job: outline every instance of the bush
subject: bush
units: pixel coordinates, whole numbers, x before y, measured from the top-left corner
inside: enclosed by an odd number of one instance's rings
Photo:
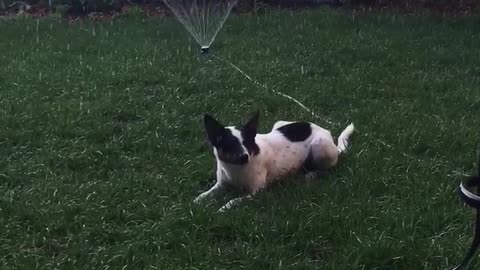
[[[467,4],[476,2],[476,0],[342,0],[343,4],[354,6],[364,5],[365,6],[381,5],[404,6],[409,5],[407,6],[424,7],[434,7],[457,6],[463,6]]]
[[[446,10],[472,10],[478,5],[476,0],[239,0],[235,9],[237,12],[256,12],[265,10],[269,7],[298,8],[312,7],[321,5],[357,7],[360,6],[385,6],[417,8],[422,8]],[[93,12],[105,12],[120,11],[122,7],[126,5],[131,6],[132,4],[141,5],[162,6],[165,8],[162,0],[20,0],[30,5],[38,5],[48,7],[51,11],[58,5],[58,12],[78,15]],[[8,6],[16,0],[0,0],[0,10],[8,9]]]

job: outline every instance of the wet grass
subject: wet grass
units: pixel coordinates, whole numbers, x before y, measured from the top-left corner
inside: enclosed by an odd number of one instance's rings
[[[4,269],[421,269],[448,269],[460,261],[471,237],[472,212],[461,204],[455,191],[460,179],[474,171],[480,124],[480,65],[478,17],[444,20],[428,17],[370,15],[360,18],[330,11],[321,10],[292,13],[276,12],[262,16],[235,16],[230,18],[212,48],[213,54],[234,63],[267,87],[292,95],[316,111],[323,119],[315,119],[296,105],[258,87],[219,59],[199,56],[198,49],[177,21],[152,18],[120,18],[111,22],[66,24],[50,19],[0,21],[0,263]],[[225,214],[214,212],[226,200],[219,198],[206,208],[193,205],[192,199],[214,182],[214,159],[204,141],[201,120],[205,112],[213,113],[226,123],[239,123],[254,109],[262,112],[261,131],[266,132],[276,120],[310,120],[330,129],[337,135],[351,120],[358,126],[350,151],[335,170],[317,181],[307,182],[295,177],[273,187]]]

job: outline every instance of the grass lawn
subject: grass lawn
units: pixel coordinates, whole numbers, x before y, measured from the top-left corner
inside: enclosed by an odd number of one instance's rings
[[[459,201],[455,188],[463,177],[474,172],[480,129],[480,16],[454,20],[426,17],[373,15],[352,18],[351,14],[325,10],[297,12],[274,12],[261,16],[232,16],[213,44],[212,53],[234,63],[267,87],[287,93],[314,109],[324,120],[316,119],[293,103],[254,85],[231,67],[218,59],[200,57],[197,47],[180,24],[172,19],[125,17],[109,22],[68,24],[49,19],[37,21],[30,19],[0,21],[0,262],[2,269],[407,269],[449,269],[461,261],[471,239],[473,212]],[[336,136],[352,120],[358,129],[353,138],[350,151],[327,176],[307,183],[300,177],[288,179],[224,214],[214,212],[229,198],[219,197],[206,207],[196,206],[191,200],[214,183],[214,158],[204,140],[202,117],[205,112],[213,113],[226,123],[239,123],[253,110],[261,110],[261,132],[267,132],[276,120],[308,120],[330,129]]]

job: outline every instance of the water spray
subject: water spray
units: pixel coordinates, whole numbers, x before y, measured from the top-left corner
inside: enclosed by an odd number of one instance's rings
[[[201,47],[202,53],[208,53],[210,45],[212,44],[238,0],[163,0],[163,1],[173,13],[178,20]]]

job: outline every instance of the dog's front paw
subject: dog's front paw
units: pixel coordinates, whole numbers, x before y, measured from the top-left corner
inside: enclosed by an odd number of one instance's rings
[[[327,176],[327,172],[322,170],[317,170],[319,171],[313,171],[306,173],[305,178],[306,181],[308,182],[312,181],[317,180],[320,178]]]
[[[227,204],[223,206],[219,209],[217,211],[218,213],[222,213],[229,209],[231,206],[231,204],[230,206],[227,202]]]
[[[305,179],[308,182],[315,180],[318,176],[316,172],[308,172],[307,174],[306,172]]]
[[[236,198],[231,200],[219,209],[217,212],[224,212],[229,209],[233,206],[237,204],[246,198],[247,197],[239,197],[241,198]]]
[[[196,204],[200,204],[205,198],[205,195],[203,194],[201,194],[195,198],[193,202]]]

